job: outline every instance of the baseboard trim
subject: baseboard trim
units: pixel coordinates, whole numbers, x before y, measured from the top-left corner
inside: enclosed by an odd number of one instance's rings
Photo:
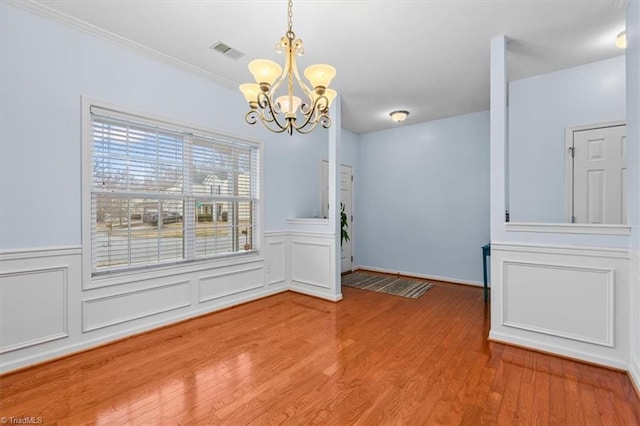
[[[318,292],[307,288],[299,287],[301,286],[290,285],[288,288],[289,291],[301,294],[308,296],[317,298],[333,302],[338,302],[343,299],[342,292],[336,296],[321,292]]]
[[[598,356],[585,352],[567,349],[556,345],[547,344],[524,338],[516,337],[493,331],[490,331],[488,341],[507,345],[538,352],[583,363],[606,368],[622,372],[628,372],[628,364],[624,361],[606,357]]]
[[[478,287],[484,287],[484,283],[472,281],[462,280],[454,278],[442,277],[431,275],[422,274],[410,272],[390,270],[388,269],[370,266],[363,265],[359,265],[353,267],[353,273],[359,270],[363,271],[367,271],[383,273],[395,275],[399,275],[410,278],[415,278],[447,282],[451,283],[471,286]]]
[[[634,389],[639,399],[640,397],[640,364],[632,360],[629,365],[628,375]]]

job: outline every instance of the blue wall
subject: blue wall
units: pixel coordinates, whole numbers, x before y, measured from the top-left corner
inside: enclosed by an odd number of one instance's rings
[[[77,246],[81,244],[81,96],[148,114],[156,115],[264,142],[265,230],[286,229],[286,217],[310,216],[313,209],[319,206],[319,163],[328,151],[328,132],[323,129],[311,135],[301,136],[276,135],[259,126],[248,126],[243,119],[248,108],[239,91],[222,86],[173,66],[162,63],[114,43],[15,8],[2,2],[0,6],[0,91],[0,250],[48,247]]]
[[[610,59],[511,82],[509,86],[509,174],[508,185],[511,222],[566,222],[565,199],[565,131],[566,127],[626,119],[625,72],[625,55]]]
[[[482,264],[481,247],[489,241],[489,112],[479,112],[395,129],[360,135],[359,148],[359,169],[355,183],[357,194],[355,207],[357,228],[356,247],[357,265],[476,283],[482,283]]]
[[[319,209],[320,162],[328,153],[327,131],[321,130],[306,136],[275,135],[258,126],[248,126],[243,120],[247,107],[239,92],[100,38],[23,11],[3,2],[0,6],[0,91],[0,250],[76,246],[81,245],[81,96],[118,106],[264,142],[264,173],[265,231],[286,229],[288,217],[311,217],[314,209]],[[354,167],[354,264],[477,282],[482,281],[480,247],[488,238],[488,113],[479,113],[364,135],[341,130],[341,162]]]

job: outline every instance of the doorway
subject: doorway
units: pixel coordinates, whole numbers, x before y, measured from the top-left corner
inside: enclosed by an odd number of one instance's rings
[[[340,165],[340,199],[347,217],[349,240],[342,242],[341,249],[341,273],[353,271],[353,240],[354,236],[353,229],[353,177],[352,166],[346,165]],[[328,161],[322,160],[322,180],[321,195],[322,217],[328,218]]]
[[[568,218],[571,223],[592,224],[627,224],[626,190],[627,186],[626,157],[626,126],[622,121],[598,126],[584,126],[567,130],[567,151],[568,155],[567,180],[567,208]]]

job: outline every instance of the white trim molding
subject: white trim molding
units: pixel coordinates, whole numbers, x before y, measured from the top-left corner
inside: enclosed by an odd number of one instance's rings
[[[178,282],[99,297],[82,300],[82,314],[83,332],[88,332],[127,322],[133,321],[158,314],[190,306],[189,281],[180,281]],[[102,320],[92,320],[93,316],[98,317],[103,316]],[[162,298],[156,297],[160,293],[165,293]],[[129,306],[129,313],[122,308]]]
[[[15,260],[30,260],[38,258],[80,255],[82,254],[82,246],[71,246],[69,247],[58,247],[42,248],[24,249],[0,251],[0,262]]]
[[[237,88],[237,83],[231,81],[218,75],[163,53],[144,45],[121,36],[74,17],[70,16],[45,5],[43,3],[32,0],[7,0],[8,4],[21,9],[55,21],[72,28],[98,37],[126,48],[162,63],[176,67],[194,74],[214,82],[222,86],[232,89]]]
[[[606,258],[628,260],[629,258],[629,249],[590,247],[559,245],[533,244],[496,242],[491,242],[491,251],[513,252],[536,254],[568,255],[577,256],[601,258],[602,257]]]
[[[630,364],[628,369],[630,378],[631,379],[639,398],[640,398],[640,362],[636,360],[632,360]]]
[[[292,225],[328,225],[329,223],[328,219],[318,218],[287,218],[287,224]]]
[[[587,224],[561,223],[533,223],[507,222],[505,225],[505,231],[510,232],[524,232],[547,233],[574,234],[599,235],[616,235],[629,236],[631,233],[631,227],[627,225]]]
[[[564,345],[560,345],[551,343],[542,343],[535,339],[531,339],[524,337],[515,337],[508,333],[503,333],[491,330],[489,334],[489,341],[536,350],[553,355],[557,355],[577,360],[614,368],[622,370],[627,370],[628,366],[626,362],[622,361],[615,357],[603,356],[587,350],[568,348]]]
[[[68,330],[68,309],[69,265],[54,266],[48,267],[38,267],[4,272],[0,272],[0,307],[1,313],[0,344],[0,354],[11,352],[69,337]],[[15,328],[31,334],[26,337],[15,333]],[[45,316],[46,321],[34,317],[34,313]],[[7,345],[7,340],[15,342]]]
[[[628,369],[631,351],[632,309],[629,301],[632,293],[629,249],[504,243],[491,242],[491,262],[492,280],[491,339],[613,367]]]
[[[287,280],[286,272],[287,270],[287,237],[273,236],[265,237],[265,279],[268,286],[282,284],[286,284]]]
[[[585,315],[584,321],[576,320],[574,313],[571,323],[583,323],[594,316],[594,312],[599,306],[602,311],[602,320],[606,323],[602,336],[595,336],[565,329],[568,321],[559,322],[560,327],[551,327],[535,324],[532,320],[528,323],[521,318],[510,318],[511,315],[517,316],[535,301],[535,295],[525,296],[522,286],[518,287],[518,292],[524,306],[518,306],[514,311],[509,310],[511,303],[503,303],[502,318],[502,324],[506,326],[585,342],[610,347],[614,347],[614,325],[613,310],[614,296],[613,277],[614,273],[613,269],[579,267],[550,263],[503,260],[503,271],[504,283],[510,283],[508,275],[510,269],[529,269],[525,277],[535,277],[535,268],[548,275],[562,273],[569,278],[571,273],[580,274],[583,279],[580,282],[580,286],[584,286],[585,276],[602,276],[601,280],[592,285],[591,291],[600,284],[604,287],[598,295],[595,306],[588,310],[582,310],[576,314]],[[557,301],[549,300],[545,309],[546,315],[536,318],[542,322],[548,320],[551,313],[548,309],[554,302],[564,306],[568,300],[559,298]],[[505,302],[510,300],[509,285],[503,284],[502,298]],[[543,298],[548,299],[552,294],[543,288]],[[541,286],[547,283],[538,281],[537,285]],[[559,283],[566,283],[571,280],[560,280]],[[533,292],[541,289],[532,288]],[[586,291],[581,289],[577,293]]]
[[[356,265],[353,271],[355,272],[359,270],[376,272],[389,274],[396,275],[400,275],[411,278],[415,278],[447,282],[457,284],[473,286],[478,287],[483,287],[484,283],[480,282],[447,277],[443,277],[431,275],[422,274],[411,272],[399,271],[382,268],[363,265]]]

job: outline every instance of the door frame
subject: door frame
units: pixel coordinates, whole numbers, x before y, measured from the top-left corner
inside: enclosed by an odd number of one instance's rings
[[[342,166],[351,168],[351,201],[350,199],[351,207],[351,218],[348,218],[349,224],[349,235],[351,246],[351,257],[353,257],[354,251],[354,230],[352,217],[355,217],[354,192],[354,169],[353,165],[341,163],[339,167],[341,170]],[[330,161],[323,159],[320,162],[320,198],[321,202],[320,217],[323,217],[324,208],[322,204],[326,201],[323,199],[324,187],[323,172],[324,164]],[[351,261],[351,266],[350,270],[353,271],[354,267],[353,261]],[[341,238],[341,234],[337,234],[338,242]],[[340,221],[339,215],[335,220]],[[337,191],[341,191],[341,187],[339,187]],[[342,264],[340,262],[340,269],[342,268]]]
[[[592,130],[611,127],[626,126],[626,119],[619,119],[610,121],[587,124],[583,125],[569,126],[565,128],[565,151],[564,149],[565,160],[565,221],[572,224],[574,195],[573,193],[574,185],[574,157],[570,154],[571,150],[574,145],[574,132]]]

